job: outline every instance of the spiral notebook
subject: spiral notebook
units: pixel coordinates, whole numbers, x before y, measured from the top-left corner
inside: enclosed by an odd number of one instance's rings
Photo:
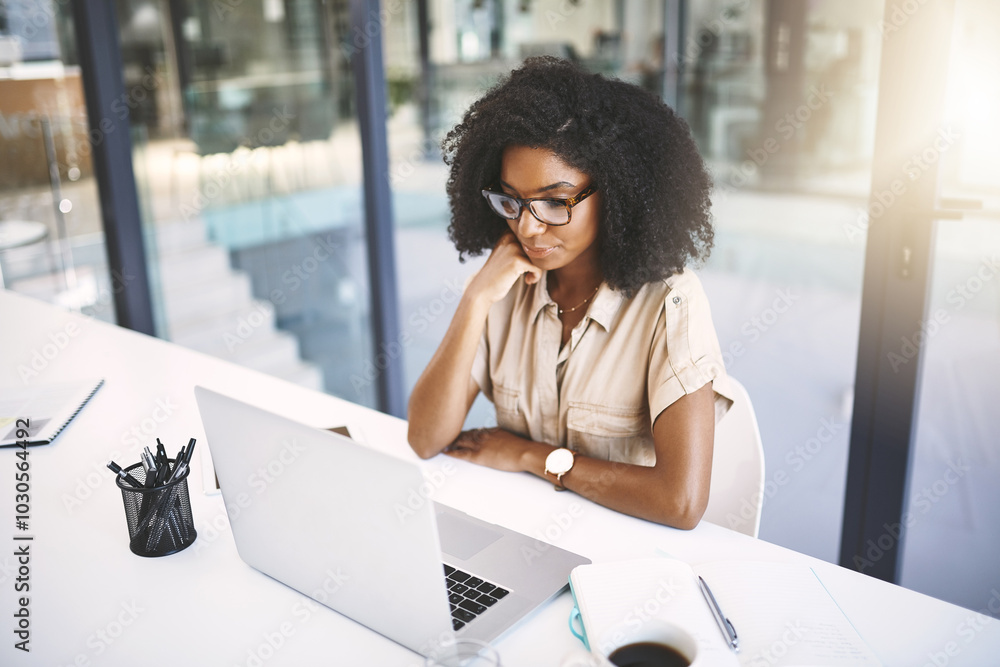
[[[53,441],[82,409],[104,383],[103,378],[87,381],[81,381],[25,387],[0,387],[0,447],[16,446],[23,439],[17,437],[18,431],[26,429],[29,435],[26,439],[29,445],[47,444]]]

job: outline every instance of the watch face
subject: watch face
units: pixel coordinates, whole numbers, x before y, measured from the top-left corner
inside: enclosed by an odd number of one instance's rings
[[[574,460],[573,452],[565,448],[555,449],[549,454],[546,460],[546,468],[549,472],[557,475],[566,472],[572,468]]]

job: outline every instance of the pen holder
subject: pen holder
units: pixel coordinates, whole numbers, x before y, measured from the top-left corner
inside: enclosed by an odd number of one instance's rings
[[[192,515],[187,480],[190,471],[189,467],[176,479],[160,486],[137,489],[119,476],[116,481],[122,493],[130,540],[130,550],[139,556],[154,557],[169,555],[180,551],[191,545],[197,537]],[[145,484],[145,470],[140,462],[124,470],[138,481]],[[171,472],[176,464],[176,460],[169,460]]]

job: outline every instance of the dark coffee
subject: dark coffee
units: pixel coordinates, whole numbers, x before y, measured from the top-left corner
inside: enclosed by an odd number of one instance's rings
[[[690,661],[675,649],[660,643],[648,642],[641,642],[625,645],[620,647],[610,654],[609,659],[613,664],[619,667],[689,667]]]

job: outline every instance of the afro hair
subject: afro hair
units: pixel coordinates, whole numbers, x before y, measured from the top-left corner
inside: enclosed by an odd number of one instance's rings
[[[509,227],[492,212],[480,192],[498,184],[504,147],[517,145],[550,150],[568,165],[587,174],[603,195],[598,242],[602,270],[609,285],[631,297],[645,284],[660,281],[682,271],[689,262],[706,259],[713,243],[710,207],[711,180],[685,121],[654,95],[633,84],[587,72],[571,62],[550,57],[529,58],[475,102],[442,142],[443,157],[450,168],[447,190],[452,213],[448,232],[463,260],[491,248]]]

